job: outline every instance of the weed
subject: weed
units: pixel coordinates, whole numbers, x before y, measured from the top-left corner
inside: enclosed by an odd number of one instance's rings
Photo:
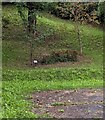
[[[62,102],[55,102],[50,104],[53,106],[61,106],[65,104]]]
[[[64,109],[60,109],[57,111],[63,113],[64,111]]]

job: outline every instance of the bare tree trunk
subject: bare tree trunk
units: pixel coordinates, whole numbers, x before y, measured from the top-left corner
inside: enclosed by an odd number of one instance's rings
[[[79,48],[81,55],[83,53],[83,49],[81,37],[80,32],[80,28],[79,24],[78,26],[79,22],[77,22],[79,17],[80,17],[80,14],[78,12],[78,7],[74,12],[74,18],[76,26],[75,27],[77,33],[77,37],[79,44]],[[76,7],[78,3],[75,3],[75,5]]]
[[[30,43],[30,64],[32,67],[33,63],[33,38],[35,37],[36,33],[36,16],[34,12],[35,12],[34,9],[33,3],[31,2],[27,2],[28,12],[28,30],[29,34],[33,34],[33,35],[29,41]]]
[[[78,25],[77,27],[77,35],[79,43],[79,44],[80,49],[79,47],[80,50],[81,55],[83,52],[82,41],[80,35],[80,30]]]
[[[33,63],[33,49],[32,40],[30,40],[30,64],[32,67]]]

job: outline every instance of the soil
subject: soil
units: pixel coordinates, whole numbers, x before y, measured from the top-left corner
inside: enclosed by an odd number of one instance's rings
[[[41,91],[33,93],[32,96],[31,101],[32,99],[33,105],[32,112],[36,114],[41,117],[50,118],[103,118],[103,105],[104,107],[103,100],[103,89],[79,89],[75,90],[63,90],[45,91]]]

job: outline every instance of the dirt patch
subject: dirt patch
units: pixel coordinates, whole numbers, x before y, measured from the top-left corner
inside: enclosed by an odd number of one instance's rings
[[[36,113],[37,114],[41,117],[61,118],[103,118],[103,89],[80,89],[76,90],[65,90],[47,91],[40,92],[42,91],[40,91],[32,94],[32,98],[33,105],[32,112]]]

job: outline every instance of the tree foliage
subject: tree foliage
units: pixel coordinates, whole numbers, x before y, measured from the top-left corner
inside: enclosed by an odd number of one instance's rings
[[[17,4],[18,10],[19,13],[23,21],[26,28],[27,28],[28,34],[29,35],[28,38],[30,40],[28,40],[30,44],[30,64],[33,65],[33,41],[34,43],[33,38],[36,39],[37,37],[36,25],[37,23],[37,11],[45,10],[45,11],[49,9],[48,4],[49,6],[49,3],[39,2],[28,2],[26,3],[19,3]],[[28,14],[26,19],[26,17],[24,13],[24,8],[27,8]]]
[[[105,0],[104,2],[100,2],[99,4],[98,11],[99,20],[101,23],[105,23]]]
[[[88,3],[78,3],[80,2],[76,3],[71,3],[67,2],[63,3],[59,2],[55,8],[52,13],[61,18],[65,19],[69,19],[75,21],[75,16],[77,9],[78,11],[78,18],[79,22],[81,19],[82,21],[90,23],[91,22],[98,23],[98,17],[97,13],[98,7],[98,3],[92,3],[94,2],[90,3],[92,2]]]

